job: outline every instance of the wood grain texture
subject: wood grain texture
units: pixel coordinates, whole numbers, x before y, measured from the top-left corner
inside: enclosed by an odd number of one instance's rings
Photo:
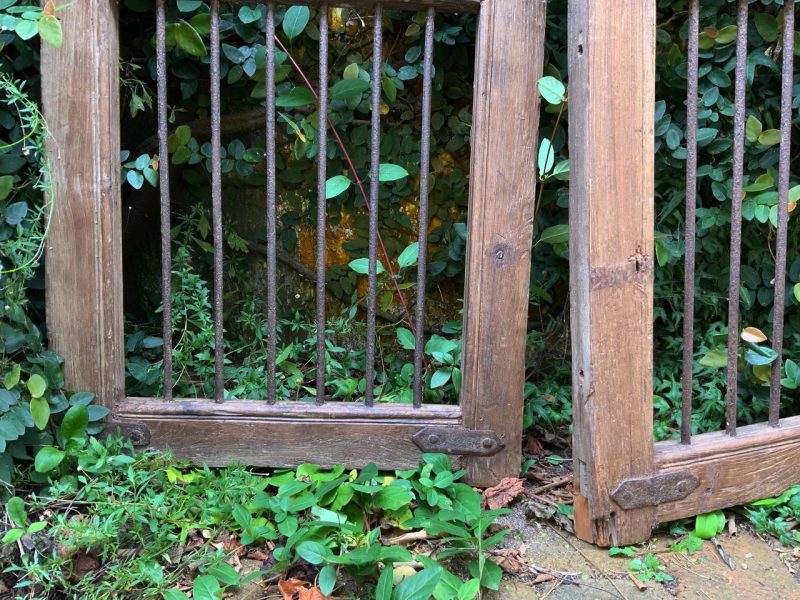
[[[48,147],[52,169],[53,217],[46,248],[47,323],[50,347],[63,355],[66,386],[71,389],[94,391],[102,404],[110,407],[124,392],[121,235],[120,226],[119,103],[117,2],[110,0],[83,0],[58,13],[64,32],[63,46],[58,49],[42,43],[41,58],[43,111],[51,133]]]
[[[800,481],[800,416],[780,420],[778,429],[766,423],[737,428],[737,437],[730,437],[723,431],[692,436],[691,445],[683,445],[676,441],[661,442],[655,445],[655,464],[659,472],[666,472],[688,470],[700,479],[700,486],[685,499],[660,505],[657,511],[658,521],[663,522],[696,515],[780,494],[791,485]]]
[[[505,441],[505,449],[493,457],[469,459],[469,477],[475,485],[493,485],[503,477],[519,474],[520,463],[525,350],[536,171],[536,146],[539,118],[539,96],[535,87],[543,68],[543,42],[546,8],[546,0],[498,0],[483,4],[479,18],[474,95],[464,317],[462,403],[465,427],[494,430]]]
[[[423,10],[431,6],[439,12],[450,13],[473,13],[478,12],[482,4],[481,0],[387,0],[380,3],[383,7],[401,10]],[[331,2],[329,6],[336,6],[373,9],[375,4],[374,0],[343,0],[339,2]],[[293,0],[291,4],[314,6],[319,6],[324,0]],[[269,0],[227,0],[235,4],[265,4]]]
[[[233,401],[217,404],[210,400],[189,400],[168,402],[149,399],[126,399],[118,402],[116,422],[145,425],[149,430],[152,448],[169,449],[179,458],[219,467],[234,462],[259,466],[288,467],[311,461],[324,465],[341,464],[357,468],[373,462],[383,469],[411,468],[419,465],[422,452],[410,438],[423,427],[441,427],[447,429],[460,425],[460,417],[454,407],[425,407],[415,410],[405,407],[377,406],[370,411],[363,406],[326,404],[322,406],[309,406],[286,402],[273,405],[252,401]],[[453,457],[456,463],[460,465],[459,457]],[[383,413],[376,417],[369,412]]]
[[[581,500],[576,503],[576,529],[581,538],[602,546],[630,544],[647,538],[655,521],[655,507],[624,511],[608,497],[623,478],[653,473],[652,412],[652,273],[653,235],[655,0],[571,0],[569,4],[570,218],[570,262],[573,371],[574,458],[576,491]]]

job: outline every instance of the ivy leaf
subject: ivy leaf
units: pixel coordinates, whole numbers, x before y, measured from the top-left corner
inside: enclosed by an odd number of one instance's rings
[[[727,353],[725,350],[717,348],[710,351],[698,361],[700,365],[711,368],[723,368],[727,366]]]
[[[379,165],[379,182],[389,182],[398,180],[408,176],[408,171],[399,165],[387,163],[383,163]]]
[[[86,406],[81,404],[76,404],[69,409],[64,416],[60,429],[62,435],[68,439],[76,437],[81,437],[85,434],[89,421],[89,412]]]
[[[298,545],[296,550],[298,555],[311,564],[316,565],[322,564],[331,554],[330,549],[318,542],[307,540]]]
[[[321,570],[319,574],[318,585],[323,596],[330,596],[335,586],[337,574],[335,569],[330,565],[326,565]]]
[[[15,226],[21,223],[27,215],[28,209],[27,202],[21,201],[9,205],[6,209],[5,221],[8,225]]]
[[[192,588],[194,600],[220,600],[222,593],[218,580],[214,576],[208,575],[201,575],[194,580]]]
[[[254,8],[247,6],[243,6],[239,8],[238,16],[239,20],[244,24],[248,24],[256,22],[261,18],[262,14],[261,6],[257,6]]]
[[[343,175],[338,175],[328,179],[326,182],[326,200],[329,200],[339,195],[348,189],[352,183],[350,179]]]
[[[51,471],[59,465],[65,457],[65,453],[59,449],[51,446],[47,446],[40,449],[36,455],[35,460],[35,470],[39,473],[46,473]]]
[[[174,38],[176,43],[183,51],[192,56],[203,57],[207,55],[207,49],[202,39],[196,29],[189,23],[185,21],[180,22],[172,25]]]
[[[401,268],[406,268],[417,263],[419,255],[419,242],[414,242],[406,247],[398,257],[398,266]]]
[[[538,82],[538,88],[541,95],[548,103],[556,105],[561,104],[565,99],[566,89],[563,83],[554,77],[550,76],[542,77]]]
[[[542,233],[540,237],[540,242],[551,244],[558,244],[567,242],[569,238],[569,224],[559,224],[561,225],[556,225],[546,228]]]
[[[46,14],[42,14],[38,20],[38,32],[41,39],[47,43],[55,47],[60,48],[63,43],[63,36],[61,24],[55,16]]]
[[[126,179],[131,186],[135,189],[141,189],[144,182],[144,177],[142,173],[138,171],[134,170],[127,171]]]
[[[36,426],[40,430],[44,430],[48,422],[51,413],[49,404],[46,399],[40,397],[36,397],[31,399],[29,407],[30,413]]]
[[[316,101],[315,97],[309,89],[305,87],[295,87],[281,94],[277,97],[275,102],[277,107],[290,108],[302,106],[315,103]]]
[[[368,274],[369,262],[369,258],[360,258],[354,260],[350,262],[348,266],[354,271],[360,274]],[[381,274],[385,272],[385,270],[381,262],[378,260],[376,263],[376,274]]]
[[[283,30],[290,41],[302,33],[308,23],[310,16],[310,11],[308,7],[304,6],[292,6],[286,11],[282,25]]]
[[[392,595],[392,600],[428,600],[432,594],[442,575],[443,569],[440,567],[426,568],[402,581],[394,591]],[[391,568],[386,570],[391,572]]]
[[[361,95],[364,91],[368,90],[370,86],[369,82],[356,78],[352,79],[343,79],[335,84],[331,89],[331,101],[347,101],[355,98]]]
[[[760,120],[754,116],[751,115],[747,117],[745,128],[745,132],[747,140],[752,143],[755,143],[758,139],[762,132],[762,124]]]
[[[415,350],[415,340],[414,336],[410,330],[401,326],[396,329],[396,335],[398,342],[403,349],[410,350]]]
[[[42,376],[37,374],[33,374],[30,378],[27,383],[27,387],[32,397],[35,398],[43,396],[47,388],[47,383]]]
[[[431,378],[431,388],[434,389],[441,387],[446,384],[449,380],[452,374],[450,368],[439,368],[433,375]]]
[[[9,516],[14,524],[19,527],[25,527],[27,516],[25,509],[24,502],[21,498],[14,496],[7,501],[6,508]]]
[[[0,201],[5,200],[10,194],[13,188],[13,176],[9,175],[0,176]]]

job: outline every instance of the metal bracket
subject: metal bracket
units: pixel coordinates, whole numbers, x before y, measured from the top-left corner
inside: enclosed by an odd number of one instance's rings
[[[640,478],[632,478],[622,481],[611,494],[611,498],[623,509],[628,510],[652,506],[683,499],[693,492],[700,484],[699,478],[689,471],[664,473]]]
[[[106,427],[104,431],[104,435],[120,435],[129,440],[136,447],[140,447],[149,446],[151,439],[151,434],[149,429],[144,423],[128,422],[120,422],[112,421],[107,423]]]
[[[425,427],[417,432],[412,436],[412,440],[423,452],[436,452],[457,455],[491,456],[497,453],[505,447],[504,443],[492,430],[474,430],[461,427]]]

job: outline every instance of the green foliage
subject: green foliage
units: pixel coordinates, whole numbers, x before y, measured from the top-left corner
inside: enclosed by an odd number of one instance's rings
[[[317,584],[328,595],[340,584],[345,571],[359,586],[376,587],[374,597],[392,599],[475,598],[481,587],[497,588],[502,571],[485,557],[486,551],[501,541],[507,530],[491,534],[489,527],[501,511],[482,511],[478,492],[458,481],[464,472],[453,472],[448,456],[426,455],[422,467],[390,476],[379,473],[373,464],[358,472],[338,466],[326,470],[310,463],[263,477],[236,466],[215,470],[175,463],[169,456],[153,453],[135,454],[130,445],[112,437],[102,443],[91,436],[86,444],[65,443],[60,467],[50,470],[50,485],[25,503],[17,497],[7,507],[14,525],[2,541],[9,544],[24,534],[32,535],[34,551],[21,557],[19,563],[5,570],[20,577],[19,588],[40,594],[59,593],[90,599],[135,593],[146,598],[186,598],[184,591],[176,586],[196,570],[191,587],[195,598],[210,598],[261,576],[257,573],[242,579],[228,563],[229,556],[217,541],[233,534],[245,545],[255,549],[272,548],[273,573],[283,573],[301,561],[318,569]],[[390,529],[396,532],[424,532],[438,540],[439,550],[431,557],[388,542]],[[104,566],[79,578],[70,577],[76,559],[89,553]],[[465,556],[470,577],[465,581],[449,570],[455,556]],[[415,574],[404,567],[395,571],[394,564],[416,561],[423,565]],[[61,433],[80,425],[84,419],[66,418]],[[79,507],[79,512],[58,510],[67,505]],[[31,514],[38,514],[39,520],[28,526]]]
[[[795,485],[777,497],[764,499],[753,503],[745,509],[747,516],[757,532],[774,535],[784,546],[800,546],[800,532],[795,530],[795,525],[800,517],[800,486]]]

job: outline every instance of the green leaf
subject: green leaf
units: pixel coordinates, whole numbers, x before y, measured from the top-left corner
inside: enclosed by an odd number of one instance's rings
[[[296,550],[298,555],[311,564],[316,565],[322,564],[327,558],[331,556],[331,552],[329,548],[318,542],[307,540],[298,545]]]
[[[498,590],[503,573],[501,568],[494,562],[487,560],[484,563],[483,574],[482,572],[480,579],[481,585],[486,588],[493,590]],[[477,577],[478,575],[475,563],[469,564],[469,570],[473,577]]]
[[[780,131],[777,129],[769,129],[764,131],[759,135],[758,139],[758,143],[764,146],[770,147],[775,145],[780,142]]]
[[[208,575],[201,575],[194,580],[192,588],[193,594],[193,600],[219,600],[223,594],[218,581],[214,576]]]
[[[415,339],[413,333],[409,329],[402,327],[398,327],[396,330],[396,336],[399,343],[402,348],[408,350],[415,350]]]
[[[567,242],[569,238],[569,224],[561,224],[546,228],[542,233],[540,237],[540,242],[551,244],[558,244]]]
[[[608,550],[608,554],[610,557],[619,556],[631,557],[634,556],[635,552],[633,548],[627,546],[625,547],[613,547]]]
[[[731,42],[735,40],[737,35],[738,29],[736,25],[729,25],[722,28],[718,31],[717,36],[713,41],[717,44],[723,45]]]
[[[708,540],[712,538],[722,531],[725,525],[725,519],[724,514],[720,511],[714,511],[696,516],[695,526],[695,535],[700,538]]]
[[[376,589],[375,596],[376,600],[392,600],[393,570],[391,566],[386,566],[380,576]]]
[[[19,364],[15,363],[8,372],[4,375],[3,380],[3,384],[6,389],[9,390],[15,387],[19,383],[20,379],[21,372],[21,368]]]
[[[452,373],[450,368],[439,368],[433,375],[431,378],[431,388],[434,389],[444,386],[448,382],[450,378]]]
[[[414,242],[406,247],[402,252],[398,258],[398,266],[401,268],[406,268],[417,263],[419,255],[419,242]]]
[[[23,40],[28,40],[34,37],[38,32],[38,21],[30,20],[22,18],[18,20],[15,25],[15,33]]]
[[[289,40],[291,40],[302,33],[308,23],[310,16],[310,11],[308,7],[304,6],[292,6],[286,11],[282,25],[283,30]]]
[[[32,397],[34,398],[43,396],[47,389],[47,384],[43,377],[37,374],[33,374],[30,378],[27,383],[27,387]]]
[[[398,165],[386,163],[379,164],[379,182],[389,182],[398,180],[408,176],[408,173],[406,169]]]
[[[208,574],[213,576],[225,586],[239,586],[241,579],[234,567],[224,561],[211,566],[208,570]]]
[[[754,16],[755,27],[759,34],[765,41],[770,43],[775,42],[778,38],[779,29],[776,17],[770,14],[763,12],[756,12]]]
[[[800,302],[800,283],[798,283],[793,286],[793,293],[794,297],[799,304]]]
[[[5,200],[10,194],[13,188],[13,176],[9,175],[0,176],[0,201]]]
[[[47,473],[53,470],[61,463],[65,456],[65,453],[59,449],[51,446],[45,446],[38,451],[35,458],[35,470],[39,473]]]
[[[31,399],[30,404],[30,413],[37,428],[43,431],[47,425],[51,413],[48,401],[42,397],[36,397]]]
[[[25,200],[8,205],[6,209],[5,220],[8,225],[15,226],[21,223],[27,215],[28,211],[28,206]]]
[[[188,596],[183,592],[177,589],[169,589],[162,592],[163,600],[189,600]]]
[[[413,500],[413,496],[408,488],[398,485],[390,485],[382,488],[375,496],[373,501],[376,506],[385,510],[396,511],[408,505]]]
[[[69,409],[64,416],[60,430],[62,435],[67,439],[76,437],[80,438],[84,436],[89,422],[89,412],[86,406],[81,404],[76,404]]]
[[[698,361],[700,365],[711,368],[723,368],[727,366],[727,350],[717,348],[710,351]]]
[[[551,143],[549,139],[543,138],[540,144],[538,155],[538,162],[537,160],[539,176],[541,178],[550,172],[553,168],[555,160],[555,154]]]
[[[199,8],[203,4],[202,0],[177,0],[177,6],[180,12],[191,12]]]
[[[350,187],[352,183],[350,179],[343,175],[337,175],[326,180],[326,200],[332,199],[345,191]]]
[[[38,32],[41,39],[52,46],[59,48],[63,45],[63,36],[61,24],[55,16],[46,14],[42,14],[38,20]]]
[[[480,588],[480,579],[474,578],[463,583],[459,588],[457,594],[457,600],[473,600],[477,595]]]
[[[357,273],[362,274],[368,274],[369,262],[369,258],[359,258],[351,261],[348,265],[351,269]],[[376,274],[381,274],[385,272],[385,269],[380,261],[376,261]]]
[[[9,499],[6,505],[8,515],[14,524],[19,527],[25,527],[27,519],[27,514],[25,510],[25,503],[21,498],[14,496]]]
[[[190,23],[181,20],[179,23],[172,24],[174,38],[176,43],[183,51],[192,56],[203,57],[207,55],[207,49],[200,35]]]
[[[295,87],[283,93],[277,97],[275,102],[277,107],[290,108],[308,105],[316,103],[316,99],[311,91],[305,87]]]
[[[321,570],[319,574],[318,583],[321,593],[325,596],[330,596],[335,586],[337,576],[335,568],[330,565],[326,565]]]
[[[745,132],[747,140],[752,143],[755,143],[758,139],[762,132],[762,124],[760,120],[753,115],[748,116],[746,121]]]
[[[257,6],[253,8],[247,6],[243,6],[239,8],[238,16],[239,20],[244,24],[248,24],[256,22],[260,19],[262,15],[261,6]]]
[[[13,528],[6,532],[4,536],[0,539],[0,543],[5,544],[13,543],[20,539],[25,533],[25,529]]]
[[[563,83],[557,79],[551,76],[542,77],[538,82],[538,88],[541,95],[548,103],[556,105],[561,104],[565,99],[566,93],[566,89]]]
[[[354,79],[344,79],[338,82],[332,87],[330,95],[332,101],[347,101],[355,98],[361,95],[364,91],[368,90],[370,86],[369,82],[356,78]]]
[[[392,595],[392,600],[428,600],[442,575],[443,569],[440,567],[423,568],[423,570],[402,581],[394,591]]]
[[[760,346],[753,344],[749,344],[749,346],[745,352],[745,360],[748,364],[756,366],[768,365],[775,361],[778,356],[776,352],[770,348],[765,346]]]

